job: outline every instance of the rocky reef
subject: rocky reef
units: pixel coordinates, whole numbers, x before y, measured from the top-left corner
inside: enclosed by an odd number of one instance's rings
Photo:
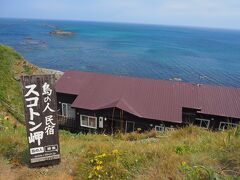
[[[54,30],[48,33],[51,35],[55,35],[68,36],[73,35],[76,33],[69,31],[58,30]]]

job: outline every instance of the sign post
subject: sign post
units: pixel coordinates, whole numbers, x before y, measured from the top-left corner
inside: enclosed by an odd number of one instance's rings
[[[56,99],[56,93],[54,89],[55,78],[54,75],[33,75],[31,76],[22,76],[21,79],[23,94],[25,114],[25,119],[29,149],[30,167],[37,167],[58,164],[60,161],[60,152],[58,130],[57,112]]]

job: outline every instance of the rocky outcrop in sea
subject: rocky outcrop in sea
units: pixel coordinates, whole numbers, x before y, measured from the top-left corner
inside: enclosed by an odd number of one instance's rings
[[[48,33],[51,35],[57,35],[68,36],[73,35],[76,33],[69,31],[58,30],[54,30]]]

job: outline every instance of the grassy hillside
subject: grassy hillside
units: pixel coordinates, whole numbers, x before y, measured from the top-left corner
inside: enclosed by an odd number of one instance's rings
[[[38,68],[32,65],[23,59],[23,57],[16,52],[11,48],[0,44],[0,111],[2,110],[11,112],[14,116],[16,118],[20,121],[23,122],[23,113],[22,115],[23,110],[22,101],[21,88],[20,84],[17,80],[21,74],[30,74],[38,70]]]
[[[60,165],[34,169],[27,168],[27,158],[28,154],[26,133],[23,125],[18,123],[16,129],[14,124],[17,116],[8,112],[5,103],[2,104],[0,111],[0,179],[95,179],[180,179],[240,179],[240,129],[234,129],[223,132],[213,132],[192,126],[176,130],[172,132],[167,132],[158,134],[154,131],[143,134],[136,133],[126,134],[116,134],[112,136],[106,135],[89,134],[85,135],[81,134],[72,134],[66,131],[60,131],[60,135],[61,155],[62,161]],[[23,60],[24,59],[10,48],[5,46],[0,46],[0,76],[0,94],[8,104],[21,114],[22,108],[21,91],[17,76],[23,73],[32,73],[37,71],[35,67]]]
[[[146,139],[141,139],[141,135],[136,133],[124,135],[120,134],[113,136],[90,134],[86,135],[80,134],[74,134],[64,131],[60,131],[60,140],[62,161],[61,164],[53,167],[34,169],[27,168],[27,146],[25,130],[23,126],[19,126],[14,132],[11,122],[0,117],[4,123],[5,128],[0,131],[0,140],[1,144],[0,149],[0,179],[7,177],[25,179],[31,179],[35,177],[49,179],[151,179],[212,179],[216,178],[223,179],[236,179],[240,174],[240,131],[234,130],[226,132],[214,132],[208,131],[195,127],[189,127],[166,133],[157,135],[156,138]],[[153,133],[147,133],[145,137],[150,134],[152,137]]]

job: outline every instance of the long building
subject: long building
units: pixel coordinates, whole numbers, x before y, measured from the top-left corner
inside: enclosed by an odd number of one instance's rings
[[[56,87],[60,124],[66,128],[70,128],[75,131],[90,132],[100,132],[111,133],[118,131],[130,132],[136,130],[147,130],[154,129],[158,131],[171,130],[177,127],[183,126],[187,124],[194,124],[204,128],[221,129],[221,130],[239,125],[240,119],[240,88],[218,86],[197,84],[164,80],[160,80],[122,76],[118,76],[105,74],[76,71],[66,71],[62,77],[56,82]]]

